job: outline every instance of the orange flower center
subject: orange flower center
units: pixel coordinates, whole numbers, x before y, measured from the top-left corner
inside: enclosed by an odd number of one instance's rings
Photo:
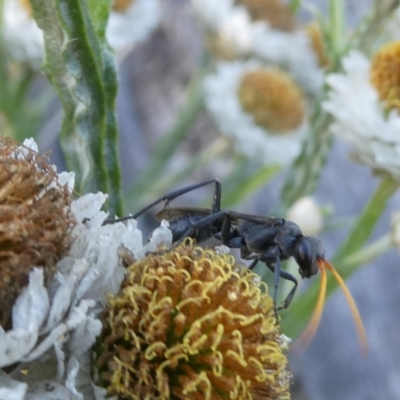
[[[400,110],[400,41],[396,41],[383,46],[375,55],[371,63],[370,74],[371,83],[378,92],[380,100],[385,103],[386,106],[389,110],[394,109]]]
[[[275,70],[258,69],[247,73],[242,79],[239,86],[238,94],[243,109],[247,112],[252,115],[256,123],[272,133],[285,133],[297,128],[302,124],[305,114],[305,109],[302,92],[292,79],[285,73],[281,71]]]

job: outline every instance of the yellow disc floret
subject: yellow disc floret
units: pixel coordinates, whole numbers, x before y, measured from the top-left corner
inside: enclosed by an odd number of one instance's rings
[[[278,70],[268,69],[259,69],[248,72],[242,78],[238,90],[239,99],[243,109],[247,112],[252,115],[256,123],[267,130],[271,133],[284,133],[289,132],[299,127],[303,122],[305,114],[305,107],[302,92],[288,74]]]
[[[266,293],[267,289],[257,275],[236,264],[232,256],[219,254],[215,251],[195,247],[188,239],[185,244],[163,254],[151,254],[128,268],[127,275],[118,294],[109,298],[108,307],[102,316],[103,330],[94,348],[95,355],[94,368],[99,384],[106,388],[108,395],[114,395],[121,399],[141,400],[194,399],[220,400],[225,399],[290,399],[288,390],[290,377],[286,358],[283,352],[279,325],[276,323],[272,300]]]
[[[394,109],[400,110],[400,41],[396,41],[383,46],[375,55],[371,63],[370,76],[371,82],[377,91],[380,99],[386,106],[389,110]]]

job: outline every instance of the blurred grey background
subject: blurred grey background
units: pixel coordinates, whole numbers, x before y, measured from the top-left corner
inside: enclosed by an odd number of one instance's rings
[[[400,400],[400,261],[398,253],[394,250],[358,270],[347,283],[358,305],[367,331],[370,351],[368,358],[362,358],[353,322],[341,292],[337,290],[327,303],[321,325],[315,338],[304,355],[299,358],[292,358],[292,369],[294,378],[293,400],[378,400]],[[119,67],[118,117],[120,130],[120,147],[124,187],[128,186],[148,163],[153,145],[157,139],[171,127],[185,97],[185,89],[201,57],[202,39],[188,0],[163,0],[163,22],[149,39],[137,46]],[[351,217],[361,211],[380,181],[371,176],[370,170],[349,160],[347,145],[336,140],[315,195],[318,203],[332,205],[336,217]],[[52,149],[52,160],[63,169],[63,163],[57,140],[57,135],[62,116],[59,106],[55,101],[42,128],[39,142],[42,150]],[[278,204],[280,188],[283,181],[281,177],[256,194],[248,206],[247,212],[267,214]],[[187,154],[195,153],[199,142],[205,143],[216,134],[217,130],[210,117],[203,113],[195,123],[187,144],[180,151]],[[389,232],[391,212],[400,210],[400,196],[398,192],[391,200],[388,208],[372,237],[377,238]],[[346,235],[347,228],[321,235],[328,257],[332,256]],[[371,2],[364,0],[346,1],[349,26],[353,26]],[[322,9],[326,8],[326,1],[316,1]],[[197,181],[211,176],[195,176]],[[218,176],[217,169],[213,175]]]

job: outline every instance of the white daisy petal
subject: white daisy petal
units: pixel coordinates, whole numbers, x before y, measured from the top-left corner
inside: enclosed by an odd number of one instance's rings
[[[23,291],[16,301],[12,311],[13,329],[24,329],[28,330],[35,329],[39,329],[47,316],[49,308],[49,299],[47,291],[44,286],[43,268],[34,268],[29,275],[29,284]]]
[[[29,330],[21,329],[14,329],[5,333],[0,331],[0,368],[6,366],[11,365],[20,360],[28,353],[33,349],[37,342],[38,336],[38,330],[36,329]]]
[[[377,92],[370,82],[369,72],[370,64],[367,58],[359,52],[353,50],[343,61],[344,73],[329,75],[326,80],[331,89],[328,94],[328,99],[323,104],[323,108],[334,116],[335,120],[330,129],[336,135],[352,144],[355,148],[357,159],[375,169],[388,172],[396,179],[400,179],[400,118],[397,111],[393,110],[387,115]]]

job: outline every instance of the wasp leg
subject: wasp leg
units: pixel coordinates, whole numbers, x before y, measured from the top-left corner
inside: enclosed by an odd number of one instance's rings
[[[280,259],[275,265],[271,263],[266,263],[267,267],[274,273],[274,294],[273,298],[275,307],[277,311],[288,308],[293,298],[296,291],[298,285],[298,281],[294,276],[284,270],[280,269]],[[284,301],[282,306],[276,308],[277,300],[277,295],[279,282],[279,278],[285,279],[294,283],[294,286],[286,297]],[[275,267],[278,265],[278,268]]]

